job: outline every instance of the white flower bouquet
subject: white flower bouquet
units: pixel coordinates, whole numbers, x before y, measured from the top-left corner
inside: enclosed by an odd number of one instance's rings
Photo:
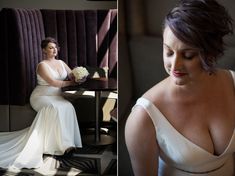
[[[80,66],[79,67],[75,67],[72,71],[72,75],[73,74],[75,78],[75,82],[80,83],[85,82],[87,77],[89,74],[88,70],[84,67]]]

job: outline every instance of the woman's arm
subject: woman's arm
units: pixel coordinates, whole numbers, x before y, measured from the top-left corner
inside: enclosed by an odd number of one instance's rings
[[[136,106],[131,113],[127,120],[125,128],[125,138],[132,165],[132,166],[135,176],[144,176],[142,175],[154,176],[158,175],[158,166],[159,148],[157,142],[155,129],[151,119],[148,115],[144,109],[139,106]]]
[[[65,87],[70,85],[74,85],[75,84],[74,81],[65,81],[53,79],[47,67],[44,63],[39,63],[37,69],[37,73],[50,85],[56,87]]]

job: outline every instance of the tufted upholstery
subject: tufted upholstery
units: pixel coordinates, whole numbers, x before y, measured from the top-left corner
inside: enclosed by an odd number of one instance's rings
[[[48,36],[56,38],[60,46],[59,58],[63,60],[72,68],[79,65],[91,67],[101,67],[108,66],[109,70],[109,77],[117,77],[117,9],[107,10],[59,10],[35,9],[3,8],[0,12],[0,74],[1,85],[0,88],[0,131],[9,131],[21,129],[30,125],[36,113],[30,108],[29,101],[30,94],[36,85],[36,76],[35,74],[36,66],[42,59],[42,52],[40,46],[41,40]],[[87,118],[88,114],[83,116]]]
[[[0,12],[1,26],[1,57],[1,79],[4,83],[0,90],[1,94],[0,99],[1,104],[23,105],[29,102],[29,97],[36,84],[36,76],[35,74],[36,66],[42,59],[42,54],[40,46],[40,41],[48,35],[57,39],[61,48],[59,54],[59,58],[63,60],[72,68],[78,65],[100,67],[109,66],[109,76],[116,77],[117,61],[117,10],[50,10],[28,9],[17,9],[5,8]]]
[[[72,67],[79,65],[87,66],[100,67],[108,66],[110,71],[110,75],[114,74],[117,61],[117,10],[86,10],[82,11],[64,10],[41,10],[43,18],[45,29],[46,36],[51,36],[58,39],[59,44],[62,46],[59,54],[59,58],[61,58]]]
[[[42,54],[39,47],[41,39],[45,37],[43,28],[43,23],[41,14],[39,10],[30,10],[30,11],[22,9],[3,9],[1,12],[1,17],[5,20],[0,22],[3,23],[4,29],[2,36],[1,42],[4,46],[3,55],[1,58],[3,64],[0,66],[5,68],[1,73],[1,77],[4,81],[3,88],[1,85],[1,91],[0,91],[2,95],[0,99],[2,104],[24,104],[28,99],[30,94],[36,83],[35,76],[35,69],[36,65],[42,57]]]

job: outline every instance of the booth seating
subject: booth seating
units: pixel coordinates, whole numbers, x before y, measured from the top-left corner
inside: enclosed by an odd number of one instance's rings
[[[1,62],[0,67],[0,78],[1,82],[0,91],[0,131],[11,131],[23,129],[31,124],[36,114],[29,104],[29,98],[32,91],[36,85],[36,66],[42,59],[42,52],[40,46],[40,41],[46,37],[52,37],[57,39],[60,47],[59,58],[63,60],[72,68],[76,66],[83,66],[95,68],[108,68],[108,77],[117,77],[117,9],[101,10],[61,10],[39,9],[29,9],[3,8],[0,12],[0,58]],[[92,121],[95,111],[92,112],[94,100],[88,97],[87,101],[71,102],[76,104],[76,110],[79,123],[88,122]],[[78,106],[80,102],[83,106]]]

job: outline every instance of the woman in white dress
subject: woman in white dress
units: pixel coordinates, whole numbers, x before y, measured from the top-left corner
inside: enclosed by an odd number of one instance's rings
[[[11,167],[14,168],[39,168],[43,163],[43,154],[62,155],[67,151],[74,147],[82,147],[82,143],[75,110],[72,104],[61,96],[61,87],[67,86],[75,84],[73,79],[67,80],[68,76],[72,78],[71,73],[71,69],[61,60],[56,59],[58,52],[58,45],[55,39],[48,37],[41,42],[41,47],[43,51],[44,57],[43,61],[38,64],[36,72],[37,72],[37,81],[38,83],[31,95],[30,100],[31,105],[37,113],[35,119],[30,127],[23,130],[14,132],[0,133],[0,167],[7,168]]]
[[[218,57],[222,55],[224,51],[224,46],[223,37],[228,34],[233,32],[231,18],[223,6],[219,4],[214,0],[181,0],[177,6],[166,15],[163,32],[163,57],[165,70],[169,75],[168,77],[148,90],[142,97],[138,99],[127,121],[125,130],[126,142],[130,156],[133,169],[135,175],[162,176],[231,176],[235,174],[234,169],[233,153],[235,152],[235,89],[234,85],[235,79],[235,73],[232,71],[216,68],[215,64]]]

